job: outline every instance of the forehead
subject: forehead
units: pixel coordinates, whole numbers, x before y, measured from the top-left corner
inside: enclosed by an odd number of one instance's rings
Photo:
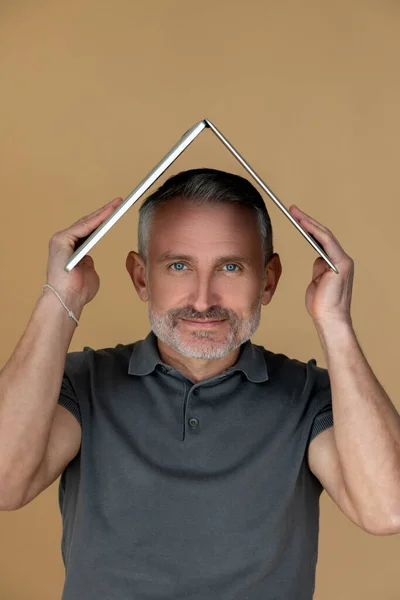
[[[256,214],[250,208],[233,203],[209,204],[197,205],[183,199],[178,198],[171,200],[157,208],[153,216],[150,229],[149,244],[149,255],[156,257],[167,250],[173,250],[179,252],[213,253],[214,254],[230,252],[245,251],[250,256],[261,252]]]

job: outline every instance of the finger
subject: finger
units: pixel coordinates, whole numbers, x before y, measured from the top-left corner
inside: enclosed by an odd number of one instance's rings
[[[86,219],[96,215],[111,207],[116,207],[122,200],[122,198],[118,197],[112,200],[101,207],[97,209],[88,215],[82,217],[82,219]]]
[[[79,238],[87,236],[99,226],[109,215],[121,201],[123,198],[116,198],[91,214],[80,219],[65,230],[65,233],[74,238]]]
[[[290,208],[291,213],[293,213],[296,218],[301,219],[301,218],[306,219],[318,226],[323,230],[328,231],[328,228],[323,225],[316,220],[300,209],[295,205],[292,205]]]
[[[82,222],[90,222],[94,219],[97,220],[97,218],[100,214],[105,219],[104,215],[112,209],[114,209],[121,202],[122,198],[116,198],[111,201],[104,205],[104,206],[97,209],[91,213],[82,217],[71,226],[74,226]]]
[[[82,265],[88,267],[92,267],[94,266],[94,262],[93,258],[89,255],[85,255],[80,261]]]
[[[312,277],[313,281],[317,282],[319,279],[325,272],[330,270],[330,268],[322,257],[318,257],[315,261],[313,266],[313,270]]]
[[[297,210],[297,217],[299,222],[304,226],[304,223],[312,223],[321,230],[325,232],[332,237],[339,246],[340,245],[337,239],[330,229],[320,223],[300,209],[295,205],[291,205],[291,210],[294,206],[293,214]]]
[[[337,240],[330,231],[321,228],[318,224],[314,224],[313,222],[306,219],[302,219],[301,224],[306,231],[314,236],[317,241],[322,245],[326,253],[335,265],[347,256],[344,250]]]

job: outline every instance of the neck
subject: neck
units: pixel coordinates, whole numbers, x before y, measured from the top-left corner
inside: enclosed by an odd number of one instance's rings
[[[225,371],[231,367],[236,363],[240,353],[240,347],[236,348],[233,352],[222,358],[214,359],[201,359],[189,358],[176,351],[158,338],[157,339],[158,351],[163,362],[168,365],[171,366],[195,383],[208,379]]]

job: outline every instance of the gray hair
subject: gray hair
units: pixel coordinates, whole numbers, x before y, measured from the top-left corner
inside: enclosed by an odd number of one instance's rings
[[[208,168],[200,168],[180,172],[166,180],[162,186],[145,199],[139,210],[138,239],[138,253],[143,259],[146,265],[148,260],[148,248],[150,227],[153,214],[157,207],[166,204],[170,199],[178,197],[188,199],[194,204],[199,205],[209,204],[232,203],[250,207],[256,214],[260,235],[264,260],[263,272],[273,254],[273,235],[270,217],[262,197],[255,187],[246,179],[238,175]]]

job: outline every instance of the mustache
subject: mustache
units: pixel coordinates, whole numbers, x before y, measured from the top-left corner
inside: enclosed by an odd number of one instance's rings
[[[233,321],[236,317],[235,313],[219,307],[211,307],[206,311],[201,313],[190,307],[183,309],[178,309],[169,311],[170,316],[174,318],[180,318],[198,320],[209,320],[216,319],[214,320],[233,319]]]

